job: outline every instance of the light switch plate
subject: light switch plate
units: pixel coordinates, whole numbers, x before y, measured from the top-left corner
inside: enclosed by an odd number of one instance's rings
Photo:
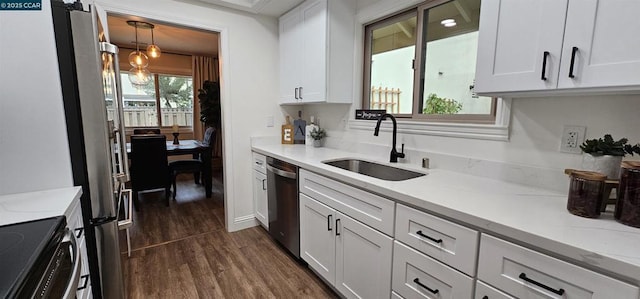
[[[266,126],[269,127],[273,127],[274,125],[274,116],[267,116],[266,119]]]

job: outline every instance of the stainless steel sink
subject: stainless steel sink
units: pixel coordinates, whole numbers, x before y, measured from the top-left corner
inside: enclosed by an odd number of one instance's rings
[[[386,165],[360,160],[354,159],[342,159],[344,160],[326,161],[322,163],[329,165],[350,171],[362,174],[384,180],[393,181],[400,181],[423,176],[426,174],[393,167]]]

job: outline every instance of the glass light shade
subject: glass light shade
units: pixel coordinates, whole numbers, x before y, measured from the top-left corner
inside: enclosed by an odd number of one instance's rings
[[[152,77],[150,72],[145,68],[139,67],[134,67],[129,71],[128,76],[129,81],[134,85],[139,86],[148,85],[146,84],[150,83]]]
[[[148,46],[146,50],[148,56],[152,58],[159,58],[161,54],[161,49],[157,46],[158,45],[152,44]]]
[[[129,56],[129,61],[131,65],[135,68],[135,67],[142,68],[147,67],[149,61],[147,55],[146,55],[140,51],[135,51],[131,52]]]

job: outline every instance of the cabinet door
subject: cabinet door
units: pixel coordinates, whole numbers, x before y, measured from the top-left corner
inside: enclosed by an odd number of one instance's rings
[[[253,172],[254,183],[253,181],[253,192],[255,212],[255,216],[258,221],[262,224],[262,226],[268,229],[269,222],[268,215],[268,205],[267,192],[266,175],[255,170]]]
[[[481,6],[475,91],[479,93],[556,89],[567,6],[567,0],[523,0],[519,1],[501,0],[483,0]],[[546,63],[543,75],[543,65],[546,58]]]
[[[299,78],[300,74],[302,51],[303,46],[302,41],[301,17],[299,9],[294,9],[280,18],[279,21],[280,71],[280,103],[294,103],[298,101],[297,96],[297,90],[302,84]]]
[[[337,211],[336,232],[336,275],[335,286],[338,291],[348,298],[388,298],[391,291],[392,254],[393,240],[389,237]]]
[[[336,264],[335,253],[335,235],[336,211],[333,209],[303,194],[300,194],[300,254],[302,259],[331,285],[335,284],[335,268]]]
[[[327,44],[327,0],[315,0],[305,2],[300,8],[302,23],[302,42],[303,46],[302,51],[300,75],[302,81],[300,95],[300,101],[305,103],[314,102],[322,102],[326,101]]]
[[[560,74],[559,88],[625,86],[640,85],[640,39],[638,35],[640,31],[640,18],[636,15],[640,9],[640,1],[634,0],[579,0],[569,2]],[[569,78],[573,51],[576,46],[573,69],[573,78]]]

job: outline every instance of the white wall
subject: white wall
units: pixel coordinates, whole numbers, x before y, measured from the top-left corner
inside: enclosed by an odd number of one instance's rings
[[[65,120],[50,4],[49,0],[43,0],[41,11],[1,11],[0,16],[0,195],[73,186]]]
[[[275,123],[280,124],[284,119],[277,104],[278,83],[278,24],[276,18],[257,16],[253,14],[239,12],[194,1],[144,0],[133,1],[125,0],[94,1],[108,12],[145,17],[154,20],[221,32],[220,56],[221,89],[223,116],[223,130],[226,209],[227,228],[232,231],[256,225],[253,213],[250,136],[279,135],[279,125],[271,128],[266,128],[266,116],[271,115],[275,117]]]

